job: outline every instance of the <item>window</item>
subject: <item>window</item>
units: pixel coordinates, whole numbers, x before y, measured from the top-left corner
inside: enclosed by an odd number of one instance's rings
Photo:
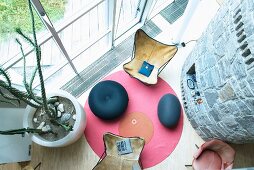
[[[120,37],[133,27],[142,21],[142,17],[148,13],[153,1],[139,0],[57,0],[31,0],[40,17],[37,17],[38,27],[41,27],[37,32],[39,43],[42,49],[42,66],[46,83],[51,84],[61,84],[65,83],[107,51],[113,47],[114,41]],[[1,34],[2,40],[0,43],[0,51],[1,57],[0,62],[1,66],[9,71],[13,80],[17,85],[22,84],[23,62],[19,47],[15,42],[13,36],[5,39]],[[25,42],[21,42],[24,46],[26,58],[27,74],[30,75],[35,65],[35,59],[33,49],[27,46]],[[0,5],[0,9],[1,13],[7,9],[19,8],[17,3],[22,2],[27,8],[27,3],[22,0],[5,0]],[[27,21],[22,25],[28,25],[31,23],[26,20],[30,20],[28,11],[21,10],[16,10],[17,13],[22,11],[25,14],[19,18]],[[14,21],[19,14],[14,15],[7,15]],[[39,85],[39,81],[35,81],[35,87]],[[47,28],[42,26],[43,21]],[[45,12],[48,15],[41,15]]]

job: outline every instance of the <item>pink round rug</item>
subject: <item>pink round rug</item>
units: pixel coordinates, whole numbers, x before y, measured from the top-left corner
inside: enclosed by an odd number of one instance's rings
[[[146,143],[141,155],[141,160],[143,168],[149,168],[161,162],[165,159],[172,153],[179,141],[182,133],[183,125],[183,113],[182,108],[180,119],[177,126],[173,129],[169,129],[163,126],[159,121],[157,114],[157,108],[160,98],[164,95],[168,93],[176,95],[172,88],[164,81],[160,77],[157,84],[152,86],[146,86],[134,78],[131,78],[128,74],[123,71],[119,71],[106,77],[104,80],[112,80],[121,84],[127,91],[129,98],[128,106],[123,116],[116,120],[112,121],[104,121],[96,117],[89,108],[88,101],[85,104],[85,111],[87,115],[87,125],[85,131],[86,138],[89,144],[96,154],[100,157],[104,151],[103,135],[105,132],[109,132],[126,137],[137,136],[144,138]]]

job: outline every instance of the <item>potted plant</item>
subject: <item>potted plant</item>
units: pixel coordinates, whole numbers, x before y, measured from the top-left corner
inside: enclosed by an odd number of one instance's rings
[[[23,71],[23,82],[25,91],[21,91],[13,86],[7,72],[4,69],[0,68],[0,75],[2,78],[0,81],[0,95],[3,97],[2,102],[5,102],[15,104],[19,104],[24,101],[27,105],[23,124],[25,128],[0,131],[0,134],[7,135],[30,133],[33,141],[40,145],[51,147],[56,147],[65,146],[74,142],[82,135],[86,125],[86,118],[84,110],[76,98],[67,92],[62,90],[57,90],[47,93],[45,91],[42,70],[40,60],[41,62],[41,49],[37,42],[34,19],[31,2],[28,0],[28,4],[32,22],[32,27],[33,39],[23,34],[20,28],[15,31],[30,44],[34,48],[36,56],[36,66],[28,84],[26,74],[26,58],[24,54],[22,45],[18,39],[16,40],[20,47],[24,62]],[[40,96],[32,89],[33,82],[36,75],[39,75],[40,85]]]

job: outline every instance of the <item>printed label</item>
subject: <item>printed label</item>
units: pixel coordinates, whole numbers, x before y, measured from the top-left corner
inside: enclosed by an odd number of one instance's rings
[[[125,140],[116,141],[117,151],[118,149],[118,154],[121,155],[128,154],[133,152],[132,149],[130,139],[123,139]]]

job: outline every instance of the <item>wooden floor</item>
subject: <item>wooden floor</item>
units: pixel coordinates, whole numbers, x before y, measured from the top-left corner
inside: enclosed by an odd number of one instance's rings
[[[86,140],[85,136],[82,136],[77,142],[69,146],[62,148],[48,148],[40,146],[36,144],[32,144],[32,160],[27,163],[34,167],[40,163],[41,163],[39,170],[89,170],[93,168],[96,164],[99,159],[99,157],[94,153]],[[157,165],[147,169],[150,170],[183,170],[190,169],[184,166],[192,164],[193,155],[197,149],[195,145],[200,146],[204,141],[199,137],[190,124],[186,116],[184,114],[184,119],[183,130],[182,135],[178,144],[175,149],[168,158],[163,161]],[[181,66],[185,60],[192,47],[191,45],[180,49],[176,55],[166,67],[162,72],[160,76],[169,83],[179,97],[181,96],[180,87],[180,80]],[[254,144],[235,145],[235,144],[231,146],[236,150],[236,154],[234,168],[247,167],[254,167]],[[25,164],[20,165],[17,163],[12,164],[0,165],[0,170],[20,170]],[[82,105],[86,102],[89,90],[83,95],[78,99]],[[113,70],[112,72],[122,69],[122,65]],[[158,38],[166,36],[162,33],[157,36]]]
[[[92,150],[86,140],[84,136],[73,144],[69,146],[62,148],[46,148],[33,143],[32,148],[32,160],[27,163],[34,167],[41,162],[41,165],[37,170],[89,170],[93,168],[96,164],[99,158]],[[184,123],[182,135],[180,140],[177,146],[171,155],[162,162],[155,166],[147,169],[152,170],[184,170],[188,169],[184,166],[192,163],[193,155],[197,149],[195,145],[200,146],[204,141],[199,137],[190,124],[188,120],[184,114]],[[189,44],[184,48],[179,49],[176,55],[161,73],[160,76],[167,81],[174,90],[179,97],[181,96],[180,87],[180,83],[181,67],[186,58],[191,50],[194,44]],[[238,145],[234,144],[230,145],[236,150],[236,155],[235,159],[234,168],[247,167],[254,167],[254,144],[250,144]],[[0,165],[0,170],[20,170],[22,166],[26,166],[24,163],[21,165],[17,163]],[[88,96],[87,92],[79,98],[79,100],[83,106]],[[167,31],[164,30],[162,33],[157,36],[158,40],[162,39],[166,37]],[[185,36],[189,39],[194,39],[193,34],[190,36]],[[197,29],[189,27],[190,32],[195,33],[192,29]],[[121,66],[116,68],[113,72],[122,68]],[[212,1],[212,0],[201,1],[203,2]]]
[[[33,144],[32,149],[32,161],[28,163],[34,167],[41,162],[40,170],[89,170],[93,168],[96,164],[99,158],[95,154],[91,149],[86,140],[83,136],[82,138],[72,145],[67,147],[61,148],[47,148],[39,146],[40,145]],[[195,143],[199,146],[203,141],[199,137],[194,131],[185,116],[184,123],[184,127],[182,136],[179,143],[176,148],[170,156],[165,160],[161,163],[149,169],[154,170],[183,170],[187,169],[184,165],[191,164],[192,160],[192,156],[196,150]],[[247,167],[254,166],[254,144],[247,144],[243,145],[232,145],[235,150],[236,150],[235,167]],[[0,170],[19,170],[22,166],[26,165],[25,163],[21,164],[15,163],[14,164],[2,165],[0,166]]]

